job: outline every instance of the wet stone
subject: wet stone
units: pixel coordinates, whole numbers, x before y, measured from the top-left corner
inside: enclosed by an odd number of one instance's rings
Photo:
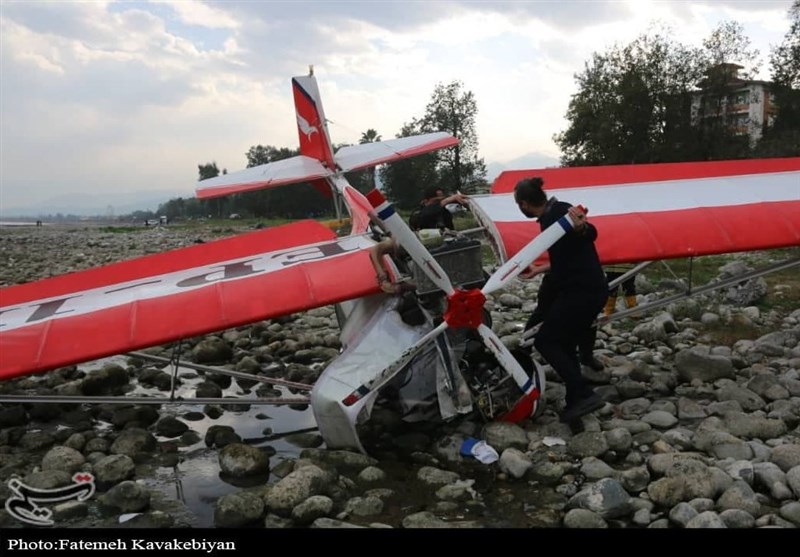
[[[24,434],[23,434],[18,443],[21,448],[30,451],[37,451],[53,445],[55,441],[54,437],[50,434],[46,432],[29,432]]]
[[[667,429],[677,424],[678,420],[673,414],[662,410],[650,411],[642,417],[642,421],[649,424],[654,427],[661,429]]]
[[[221,451],[219,455],[219,460],[221,471],[225,474],[235,477],[239,477],[266,474],[269,472],[269,457],[261,450],[255,447],[238,443],[233,443],[226,446]]]
[[[109,441],[107,439],[100,437],[96,437],[87,441],[84,447],[84,453],[88,454],[94,452],[101,452],[105,453],[108,452],[110,445]]]
[[[63,443],[64,446],[81,452],[87,441],[86,436],[81,433],[75,433],[70,435]]]
[[[369,497],[355,497],[348,500],[345,505],[344,511],[348,514],[358,516],[360,517],[380,514],[383,510],[384,504],[382,500],[376,497],[367,496]]]
[[[241,442],[241,437],[237,434],[235,432],[231,426],[214,425],[209,427],[205,436],[205,445],[211,448],[222,448],[230,444]]]
[[[114,410],[111,417],[111,421],[114,426],[118,428],[124,428],[128,424],[134,422],[138,423],[145,427],[149,426],[157,421],[159,417],[158,411],[150,405],[144,405],[140,406],[119,408]]]
[[[273,514],[267,514],[264,521],[264,527],[268,529],[284,529],[293,527],[293,521],[290,519],[281,517],[277,515]]]
[[[190,430],[183,433],[180,437],[180,441],[182,445],[186,446],[193,445],[200,442],[202,439],[199,433],[194,431]]]
[[[779,510],[779,515],[783,518],[787,520],[796,526],[800,526],[800,502],[796,501],[791,501],[781,506]]]
[[[217,501],[214,512],[214,520],[215,526],[226,528],[247,526],[258,521],[264,513],[265,507],[264,503],[260,497],[245,491],[241,491],[222,496]]]
[[[35,403],[30,405],[28,412],[31,419],[42,422],[45,422],[53,420],[57,418],[62,414],[62,410],[60,409],[58,404],[44,403]]]
[[[139,512],[145,510],[149,507],[151,495],[145,487],[133,481],[124,481],[108,489],[110,490],[101,498],[103,504],[116,508],[123,512]]]
[[[183,414],[182,413],[181,418],[186,421],[199,421],[203,420],[207,416],[201,412],[187,412]]]
[[[321,446],[324,442],[321,436],[315,433],[300,433],[291,435],[285,437],[286,441],[300,448],[315,448]]]
[[[109,455],[94,463],[94,473],[99,489],[103,489],[120,482],[133,477],[135,470],[135,465],[133,461],[130,457],[123,455]]]
[[[755,519],[749,512],[739,509],[727,509],[718,514],[728,528],[734,528],[738,529],[753,528],[755,525]]]
[[[30,487],[40,489],[53,489],[66,486],[72,483],[72,474],[62,470],[48,470],[44,471],[33,472],[24,477],[23,483]]]
[[[333,500],[326,496],[320,495],[315,495],[310,497],[292,509],[291,515],[293,520],[300,525],[306,525],[315,521],[316,519],[329,516],[333,510],[334,504]]]
[[[170,416],[165,416],[158,421],[155,427],[158,434],[165,437],[172,438],[180,436],[189,429],[185,423],[174,417]]]
[[[196,387],[195,397],[200,398],[222,398],[222,389],[219,385],[214,382],[209,381],[205,381],[201,383]]]
[[[135,428],[131,428],[122,431],[116,439],[111,445],[110,452],[114,454],[123,454],[132,457],[140,453],[153,451],[156,447],[156,441],[152,434],[143,429]]]
[[[571,528],[584,529],[588,528],[595,529],[601,529],[608,528],[608,525],[601,515],[586,509],[572,509],[565,514],[563,524],[564,528]]]
[[[42,461],[42,470],[62,470],[69,473],[79,470],[86,460],[84,456],[78,451],[72,448],[63,446],[57,446],[49,450],[45,455]]]
[[[787,472],[793,468],[800,465],[800,444],[785,444],[774,448],[770,460],[779,466],[783,471]]]
[[[373,466],[369,466],[361,471],[358,476],[360,481],[370,483],[379,481],[385,479],[386,475],[380,468]]]
[[[715,511],[706,511],[693,518],[687,523],[686,528],[726,528],[727,526],[720,516]]]
[[[687,502],[681,502],[670,509],[669,514],[670,522],[679,526],[680,527],[685,528],[688,523],[700,513]]]
[[[53,520],[56,524],[87,516],[89,511],[89,506],[86,502],[76,501],[69,501],[55,505],[52,510],[53,512]]]

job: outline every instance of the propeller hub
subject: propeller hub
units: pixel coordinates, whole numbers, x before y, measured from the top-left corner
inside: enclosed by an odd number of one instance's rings
[[[443,316],[449,327],[457,328],[469,328],[476,329],[483,323],[483,309],[486,299],[486,297],[480,289],[476,289],[464,290],[457,287],[452,294],[447,297],[448,306]]]

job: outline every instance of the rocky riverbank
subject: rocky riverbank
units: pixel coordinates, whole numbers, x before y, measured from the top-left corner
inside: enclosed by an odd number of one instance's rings
[[[392,412],[377,410],[369,425],[370,456],[326,449],[313,429],[285,436],[277,434],[314,427],[309,409],[248,405],[247,397],[291,395],[290,390],[257,387],[246,381],[181,368],[174,379],[180,396],[236,396],[242,398],[227,405],[188,407],[165,404],[158,406],[3,404],[0,408],[0,499],[12,496],[7,482],[15,478],[34,488],[67,486],[76,470],[93,473],[99,490],[89,501],[52,504],[55,524],[72,527],[150,526],[381,527],[753,528],[767,526],[798,527],[800,518],[800,309],[784,303],[767,310],[763,300],[797,299],[796,284],[757,280],[670,306],[636,321],[629,319],[607,325],[600,331],[596,355],[607,365],[602,372],[586,372],[607,404],[574,430],[558,422],[556,412],[563,403],[563,384],[548,370],[545,413],[538,420],[517,425],[483,422],[476,414],[445,424],[402,424]],[[124,231],[77,227],[0,229],[0,282],[3,286],[210,240],[239,230],[162,228]],[[182,359],[312,384],[338,349],[338,330],[331,306],[183,342]],[[166,395],[173,380],[171,367],[158,367],[138,358],[117,357],[2,383],[1,394]],[[495,329],[509,346],[517,344],[539,281],[519,282],[489,301]],[[501,455],[498,462],[486,465],[458,454],[466,437],[482,438]],[[729,257],[719,276],[740,274],[765,254],[745,254]],[[671,293],[671,282],[640,279],[640,299]],[[1,527],[22,525],[4,509],[0,511]],[[171,357],[174,346],[152,348],[151,353]]]

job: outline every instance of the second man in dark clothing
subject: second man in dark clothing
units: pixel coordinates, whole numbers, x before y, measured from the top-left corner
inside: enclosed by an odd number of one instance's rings
[[[453,216],[446,206],[452,203],[458,203],[464,206],[467,202],[467,197],[460,193],[457,193],[446,197],[441,188],[432,188],[425,191],[424,198],[421,203],[421,208],[415,212],[410,222],[412,229],[442,228],[450,230],[454,230]]]

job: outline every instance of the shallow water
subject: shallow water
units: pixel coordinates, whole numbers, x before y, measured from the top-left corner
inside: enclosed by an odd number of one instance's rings
[[[225,410],[219,418],[213,419],[205,415],[201,420],[193,421],[181,418],[189,412],[203,413],[204,405],[170,403],[166,401],[159,411],[160,416],[175,416],[201,437],[197,443],[185,446],[178,442],[179,463],[173,467],[157,467],[153,476],[143,480],[148,487],[160,491],[165,497],[182,502],[196,516],[192,525],[196,527],[212,527],[215,502],[220,497],[249,485],[258,485],[275,482],[278,478],[272,475],[267,478],[257,478],[251,483],[221,478],[218,457],[220,449],[207,447],[204,440],[206,433],[212,425],[231,426],[246,444],[256,447],[270,447],[275,454],[270,457],[270,469],[285,459],[296,459],[303,449],[287,442],[284,436],[294,432],[316,430],[316,423],[311,409],[297,410],[287,406],[252,404],[248,410],[240,411]],[[183,383],[176,389],[176,396],[194,397],[195,386],[206,379],[194,370],[178,366],[178,375]],[[256,400],[255,387],[249,392],[244,392],[233,378],[231,386],[223,390],[223,397],[231,397],[231,404],[245,404],[247,400]],[[169,393],[135,383],[136,387],[129,396],[148,396],[168,398]],[[81,367],[87,372],[113,362],[125,367],[127,358],[123,356],[114,356]],[[178,438],[167,438],[153,432],[158,442],[176,443]],[[286,397],[300,396],[283,387],[275,387]],[[169,367],[163,370],[170,373],[173,368]]]

